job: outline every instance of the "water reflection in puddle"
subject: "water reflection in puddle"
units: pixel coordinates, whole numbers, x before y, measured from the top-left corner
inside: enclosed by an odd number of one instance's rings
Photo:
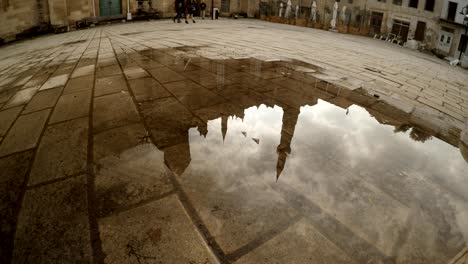
[[[138,107],[155,148],[147,150],[159,164],[163,161],[173,174],[172,178],[194,212],[197,224],[205,226],[202,232],[213,238],[218,249],[228,260],[243,263],[308,263],[312,260],[327,263],[445,263],[465,246],[468,238],[468,166],[449,135],[436,135],[429,126],[426,130],[409,123],[409,117],[371,97],[359,93],[342,91],[333,85],[317,80],[297,80],[297,74],[314,73],[320,69],[307,70],[302,64],[291,67],[269,63],[265,66],[257,60],[216,62],[191,57],[192,68],[186,73],[187,65],[174,65],[176,57],[162,52],[146,52],[151,58],[169,67],[162,70],[156,68],[153,75],[170,94],[159,97],[154,93],[139,102]],[[144,170],[152,170],[151,159],[144,159],[138,162],[140,177],[152,177]],[[170,186],[166,170],[157,165],[158,181]],[[172,191],[169,187],[157,194],[163,196]],[[159,94],[149,82],[146,90]],[[126,173],[136,173],[137,169],[126,168]],[[373,105],[367,109],[357,105]]]
[[[457,149],[436,138],[427,139],[423,144],[410,138],[411,131],[395,133],[395,127],[380,124],[363,107],[351,106],[348,112],[320,99],[316,105],[302,107],[299,112],[285,113],[278,105],[272,108],[263,105],[246,109],[244,119],[232,117],[216,119],[208,122],[206,137],[195,128],[189,130],[190,153],[181,155],[191,157],[191,163],[180,176],[181,184],[185,187],[206,224],[218,239],[222,247],[234,251],[267,232],[287,224],[299,213],[312,225],[339,247],[345,247],[346,251],[364,250],[379,259],[389,256],[408,258],[404,262],[419,258],[444,260],[458,251],[464,244],[468,234],[468,196],[465,191],[468,187],[468,167]],[[360,256],[355,252],[360,260],[366,260],[369,256]],[[259,145],[251,139],[259,138]],[[354,249],[349,244],[354,244],[358,247]],[[221,212],[212,211],[220,207]]]

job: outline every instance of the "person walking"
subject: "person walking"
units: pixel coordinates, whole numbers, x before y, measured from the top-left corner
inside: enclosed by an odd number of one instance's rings
[[[176,15],[173,19],[173,20],[175,24],[177,18],[177,23],[181,23],[181,18],[183,13],[185,18],[185,5],[184,0],[175,0],[175,10],[177,14]]]
[[[196,9],[196,0],[185,0],[186,5],[186,16],[185,23],[188,24],[188,19],[191,18],[193,23],[196,23],[194,19],[193,15]]]
[[[200,15],[203,20],[205,16],[206,6],[207,8],[207,6],[205,2],[205,0],[202,0],[202,3],[200,5]]]

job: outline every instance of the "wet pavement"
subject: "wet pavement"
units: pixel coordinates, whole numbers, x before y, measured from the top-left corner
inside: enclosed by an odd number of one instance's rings
[[[42,61],[55,52],[63,51],[50,60],[46,66],[17,73],[1,90],[0,138],[1,262],[24,263],[300,263],[445,263],[464,260],[468,236],[468,146],[464,142],[463,121],[448,114],[420,104],[407,104],[385,93],[386,89],[376,86],[366,90],[332,78],[328,69],[319,65],[289,58],[270,60],[250,57],[225,59],[202,56],[206,47],[193,45],[175,47],[134,49],[108,31],[91,30],[83,32],[77,39],[67,38],[62,46],[41,51]]]

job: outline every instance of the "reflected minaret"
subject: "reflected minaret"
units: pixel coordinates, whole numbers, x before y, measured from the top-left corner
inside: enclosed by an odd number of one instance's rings
[[[228,127],[228,116],[224,115],[222,115],[221,118],[221,126],[223,141],[224,142]]]
[[[197,127],[197,129],[200,134],[201,135],[206,138],[208,132],[208,128],[207,124],[208,126],[207,122],[203,122],[203,124]]]
[[[280,143],[277,148],[277,152],[278,156],[276,172],[277,172],[276,180],[277,182],[284,168],[286,163],[287,157],[291,152],[291,144],[299,114],[300,113],[299,109],[292,108],[286,107],[283,111],[282,126]]]
[[[174,145],[163,149],[165,163],[172,172],[179,176],[183,174],[186,169],[189,165],[191,161],[190,146],[188,140],[180,144]]]

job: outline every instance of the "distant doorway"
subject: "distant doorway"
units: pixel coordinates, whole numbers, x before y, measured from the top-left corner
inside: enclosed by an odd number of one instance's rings
[[[373,35],[374,34],[380,34],[381,30],[382,23],[383,17],[383,13],[376,12],[372,12],[371,15],[371,32],[369,32]]]
[[[120,15],[122,14],[121,5],[121,0],[102,0],[100,1],[99,2],[99,8],[100,16],[113,16]]]
[[[418,21],[417,24],[415,35],[414,39],[420,41],[424,41],[425,35],[426,23],[424,22]]]

